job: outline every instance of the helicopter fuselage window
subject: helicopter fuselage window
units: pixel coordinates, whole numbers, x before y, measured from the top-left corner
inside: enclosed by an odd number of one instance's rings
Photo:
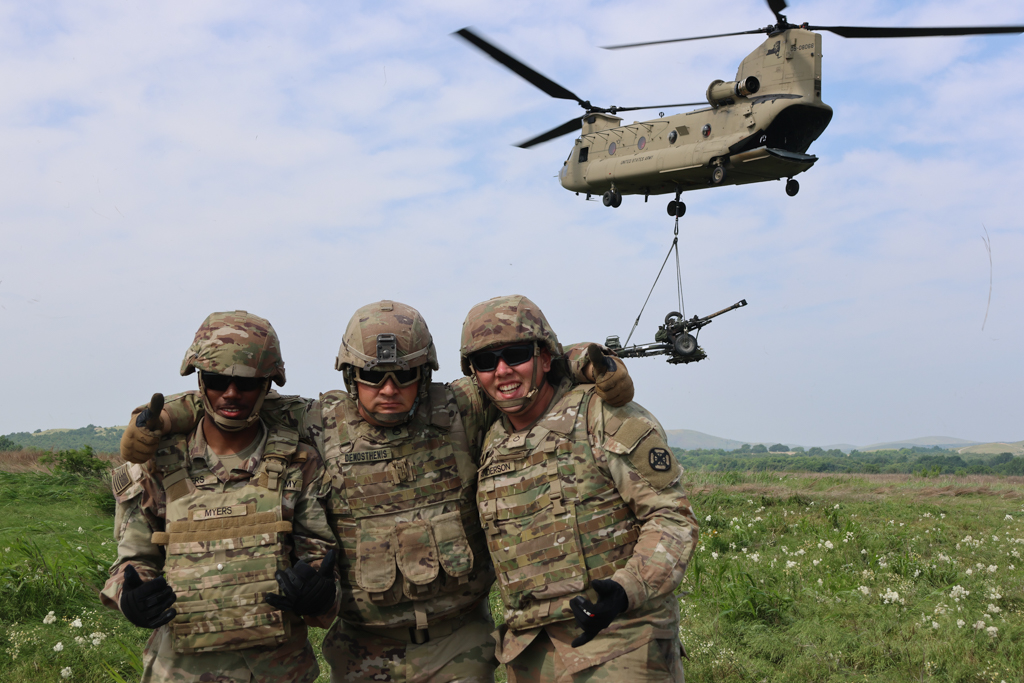
[[[584,147],[580,149],[578,163],[583,163],[587,161],[588,157],[589,147]]]

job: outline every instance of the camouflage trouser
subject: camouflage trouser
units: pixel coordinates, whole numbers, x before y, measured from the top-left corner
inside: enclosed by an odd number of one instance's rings
[[[567,672],[546,632],[542,631],[524,651],[507,664],[508,683],[594,683],[599,682],[620,683],[683,683],[684,679],[678,640],[653,640],[633,650],[601,664],[573,674]]]
[[[140,683],[313,683],[319,675],[315,654],[307,639],[291,642],[275,648],[264,647],[222,652],[191,654],[174,653],[170,626],[163,626],[153,633],[143,653],[144,671]]]
[[[495,643],[491,635],[494,626],[484,601],[455,631],[441,637],[432,637],[427,643],[419,644],[385,637],[344,625],[339,618],[324,639],[323,648],[324,658],[331,664],[331,683],[492,683],[497,662],[494,655]]]

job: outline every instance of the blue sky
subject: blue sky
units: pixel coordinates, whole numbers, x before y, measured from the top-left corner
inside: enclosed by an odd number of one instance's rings
[[[627,334],[673,237],[662,199],[627,198],[616,211],[564,191],[554,177],[573,142],[571,136],[525,151],[510,145],[574,116],[577,105],[549,98],[448,34],[471,25],[554,80],[596,103],[625,105],[700,100],[711,79],[731,80],[741,59],[760,43],[757,35],[609,53],[598,45],[751,29],[773,20],[763,2],[664,2],[467,3],[86,2],[0,3],[0,182],[0,352],[6,361],[0,432],[123,423],[132,407],[156,390],[173,392],[194,386],[176,372],[195,329],[210,311],[243,308],[269,318],[282,337],[291,391],[309,396],[343,385],[332,364],[348,318],[359,305],[387,297],[409,303],[425,314],[439,347],[442,380],[458,377],[458,337],[464,313],[476,302],[500,294],[525,293],[542,306],[564,342]],[[935,434],[985,441],[1021,439],[1024,232],[1020,215],[1024,39],[1015,37],[851,41],[824,32],[823,97],[836,111],[831,125],[809,151],[821,158],[790,199],[779,182],[691,193],[680,236],[687,313],[707,314],[745,297],[751,304],[716,321],[700,337],[709,359],[677,367],[656,358],[631,361],[638,399],[670,428],[688,428],[742,440],[861,444]],[[1024,7],[998,2],[818,2],[792,3],[787,17],[820,25],[1024,24]],[[670,279],[658,284],[636,336],[646,342],[676,300]],[[985,230],[993,251],[992,306],[982,331],[990,282]]]

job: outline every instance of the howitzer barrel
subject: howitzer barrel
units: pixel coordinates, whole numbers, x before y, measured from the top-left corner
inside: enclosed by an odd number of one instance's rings
[[[714,318],[730,311],[747,305],[746,299],[743,299],[738,302],[728,307],[704,317],[700,318],[695,317],[690,320],[681,322],[684,330],[698,329],[709,323]]]

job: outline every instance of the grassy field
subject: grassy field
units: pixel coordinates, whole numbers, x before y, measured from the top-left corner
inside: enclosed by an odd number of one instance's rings
[[[690,660],[684,664],[690,681],[1024,681],[1024,479],[987,476],[925,478],[908,475],[843,475],[693,472],[686,474],[692,502],[702,524],[701,543],[680,591],[683,620],[680,634]],[[112,540],[112,505],[103,480],[50,474],[29,459],[13,455],[0,463],[0,501],[0,680],[62,681],[62,671],[70,671],[71,681],[114,681],[108,667],[129,681],[136,677],[132,664],[148,635],[99,605],[94,594],[116,552]]]

